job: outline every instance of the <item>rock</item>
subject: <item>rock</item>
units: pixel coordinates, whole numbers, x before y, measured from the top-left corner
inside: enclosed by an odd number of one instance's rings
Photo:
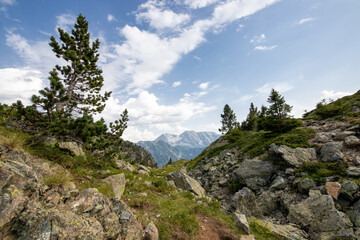
[[[325,162],[333,162],[342,161],[344,157],[344,156],[342,152],[343,145],[342,142],[329,142],[322,146],[321,151],[322,160]]]
[[[106,178],[103,181],[110,184],[112,188],[116,199],[120,200],[123,194],[125,189],[126,181],[124,173],[120,173],[122,174],[113,175]]]
[[[116,163],[117,168],[120,169],[124,170],[125,171],[131,172],[135,171],[135,167],[133,166],[129,163],[121,160],[117,160]]]
[[[323,134],[319,134],[314,140],[314,143],[326,143],[330,141],[330,139],[327,135]]]
[[[325,186],[326,188],[327,193],[331,196],[336,200],[338,199],[340,188],[341,190],[341,184],[337,182],[326,182]]]
[[[316,184],[314,180],[306,178],[306,179],[301,180],[298,185],[299,192],[305,194],[307,194],[309,191],[311,189],[317,186],[316,185]]]
[[[159,239],[159,235],[158,230],[154,224],[153,222],[150,222],[147,227],[146,226],[144,240],[157,240]]]
[[[274,181],[271,186],[271,189],[280,190],[284,189],[286,187],[286,183],[284,178],[280,176],[278,176]]]
[[[358,167],[349,167],[347,170],[347,174],[351,177],[359,177],[360,175],[360,168]]]
[[[196,195],[200,197],[204,197],[205,195],[205,191],[200,184],[196,180],[192,178],[187,174],[180,170],[179,171],[170,173],[167,175],[167,179],[170,180],[171,180],[175,183],[176,187],[180,188],[184,190],[188,190],[192,192]]]
[[[288,175],[293,175],[295,171],[293,168],[288,168],[285,170],[285,174]]]
[[[341,185],[340,196],[341,197],[345,198],[346,200],[353,201],[354,199],[354,195],[358,190],[359,188],[357,184],[353,182],[349,181],[350,182],[346,182]]]
[[[245,215],[248,219],[250,216],[254,216],[258,218],[262,217],[262,213],[260,209],[257,207],[255,194],[248,188],[245,187],[233,195],[232,200],[232,206],[241,213]]]
[[[288,240],[292,239],[297,240],[304,240],[309,238],[308,234],[296,226],[292,225],[283,225],[275,224],[266,220],[252,219],[250,220],[256,223],[256,224],[261,226],[262,228],[266,229],[278,238],[275,239],[283,239]]]
[[[258,197],[256,200],[256,204],[257,206],[265,216],[268,216],[273,213],[279,209],[279,202],[278,195],[272,191],[263,191]]]
[[[355,161],[353,161],[356,166],[360,166],[360,156],[356,156],[354,160]]]
[[[141,169],[142,170],[138,170],[138,173],[142,175],[148,175],[150,174],[146,171]]]
[[[150,168],[147,167],[143,165],[139,165],[137,170],[140,171],[142,170],[148,173],[149,175],[150,171]]]
[[[85,154],[82,149],[82,148],[78,143],[74,142],[58,142],[58,146],[60,149],[64,149],[69,151],[75,155],[76,156],[85,156]]]
[[[267,161],[260,160],[258,157],[253,159],[245,159],[233,173],[235,179],[236,179],[242,184],[244,184],[252,190],[257,191],[266,186],[272,175],[277,169],[271,162]]]
[[[344,140],[346,146],[349,147],[355,147],[360,145],[360,139],[359,139],[355,136],[349,136],[345,138],[345,142]]]
[[[250,229],[249,224],[245,215],[239,212],[235,212],[234,215],[234,219],[236,224],[239,228],[243,230],[248,234],[250,234]]]
[[[292,166],[297,167],[301,167],[304,162],[311,162],[316,161],[317,156],[316,155],[316,150],[313,148],[291,148],[282,144],[279,148],[276,144],[271,144],[270,147],[270,151],[271,151],[277,154],[281,155],[282,159]]]
[[[300,225],[301,227],[310,230],[308,232],[312,239],[331,239],[326,236],[332,236],[331,240],[344,235],[344,231],[350,233],[350,235],[354,235],[352,228],[352,224],[349,218],[342,212],[336,210],[335,205],[333,199],[330,195],[322,195],[319,191],[317,194],[313,194],[309,197],[303,201],[297,204],[291,205],[289,208],[288,220],[293,223]]]
[[[355,135],[356,133],[352,131],[342,131],[344,132],[339,132],[335,134],[334,138],[336,139],[334,140],[343,140],[350,136]]]

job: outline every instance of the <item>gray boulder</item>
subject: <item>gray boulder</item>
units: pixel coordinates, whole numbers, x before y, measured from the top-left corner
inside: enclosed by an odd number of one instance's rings
[[[146,226],[144,240],[157,240],[159,239],[159,235],[158,230],[154,224],[153,222],[150,222],[147,227]]]
[[[263,191],[258,197],[256,200],[256,204],[261,211],[265,216],[268,216],[273,213],[279,209],[279,201],[278,194],[272,191]]]
[[[271,189],[280,190],[284,189],[286,186],[286,182],[284,178],[280,176],[278,176],[273,182],[271,186]]]
[[[344,157],[344,156],[342,152],[343,145],[342,142],[329,142],[322,146],[321,151],[322,160],[325,162],[333,162],[342,161]]]
[[[78,143],[74,142],[58,142],[58,146],[60,149],[64,149],[69,151],[75,155],[76,156],[85,156],[85,153],[84,153],[82,148]]]
[[[205,195],[205,191],[201,185],[195,179],[191,178],[188,174],[183,171],[179,170],[180,171],[170,173],[166,176],[169,181],[173,181],[175,183],[176,187],[180,188],[184,190],[188,190],[192,192],[196,195],[200,197],[204,197]]]
[[[360,145],[360,139],[359,139],[355,136],[349,136],[347,137],[346,137],[344,142],[347,147],[355,147]]]
[[[279,146],[272,144],[270,146],[270,151],[280,155],[284,161],[285,161],[290,165],[296,167],[301,167],[304,162],[311,162],[316,161],[317,156],[316,154],[316,150],[313,148],[291,148],[287,146],[283,145]]]
[[[125,189],[126,181],[124,173],[120,173],[122,174],[113,175],[106,178],[103,181],[111,185],[113,191],[116,199],[119,200],[120,200],[123,194]]]
[[[343,140],[350,136],[355,135],[355,132],[351,131],[342,131],[344,132],[339,132],[335,134],[334,138],[337,140]]]
[[[252,216],[258,217],[258,218],[262,217],[262,213],[260,209],[257,207],[255,194],[248,188],[245,187],[233,195],[232,200],[232,204],[233,208],[237,210],[248,218]]]
[[[118,160],[115,162],[118,169],[121,169],[125,171],[132,172],[136,170],[134,166],[133,167],[130,163],[120,160]]]
[[[272,175],[277,169],[272,163],[268,161],[260,160],[259,158],[249,159],[246,158],[233,173],[235,179],[236,179],[241,183],[245,185],[251,189],[257,191],[266,186]]]
[[[245,215],[239,212],[235,212],[234,215],[234,219],[236,224],[239,228],[243,230],[248,234],[250,234],[250,229],[249,224]]]
[[[346,182],[342,184],[341,183],[340,197],[342,197],[349,201],[353,201],[354,199],[354,195],[358,190],[359,188],[357,184],[353,182],[349,181],[350,182]]]
[[[316,184],[314,180],[306,178],[306,179],[301,180],[298,184],[298,189],[300,193],[307,194],[309,191],[311,189],[317,186],[316,185]]]
[[[347,174],[351,177],[359,177],[360,175],[360,168],[358,167],[349,167],[347,170]]]
[[[349,237],[354,237],[354,233],[352,229],[352,224],[350,220],[344,213],[337,210],[334,203],[333,198],[329,195],[323,195],[318,191],[314,191],[308,198],[301,202],[297,204],[291,205],[289,208],[288,220],[293,223],[300,225],[301,227],[309,230],[309,233],[312,239],[339,239],[348,233]],[[354,238],[348,238],[351,239],[356,239]]]

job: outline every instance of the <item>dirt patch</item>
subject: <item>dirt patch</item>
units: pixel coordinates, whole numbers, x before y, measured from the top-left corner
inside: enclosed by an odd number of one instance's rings
[[[215,218],[210,216],[206,216],[198,214],[197,217],[200,227],[198,237],[197,235],[196,240],[236,240],[240,239],[240,236],[236,236],[231,229],[230,229],[220,222]]]

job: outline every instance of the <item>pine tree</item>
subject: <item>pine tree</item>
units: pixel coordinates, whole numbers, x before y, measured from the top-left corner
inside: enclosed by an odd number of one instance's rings
[[[81,114],[87,111],[89,114],[102,112],[105,106],[105,102],[110,96],[111,92],[106,92],[102,95],[100,91],[103,85],[102,70],[97,67],[97,63],[99,56],[98,51],[100,43],[97,39],[90,45],[90,35],[88,32],[88,23],[81,14],[78,17],[73,29],[71,35],[60,28],[58,28],[61,44],[57,42],[54,36],[51,36],[49,44],[57,57],[64,60],[69,64],[62,66],[56,65],[54,69],[50,72],[50,87],[40,91],[40,96],[32,96],[33,103],[43,108],[47,114],[51,123],[53,120],[53,116],[57,114],[62,117],[67,117],[76,113]]]
[[[249,113],[245,121],[242,122],[241,127],[242,130],[254,130],[256,128],[259,112],[256,106],[255,108],[253,103],[250,104]]]
[[[289,112],[290,113],[292,109],[292,108],[293,107],[285,103],[285,101],[284,97],[279,94],[276,90],[272,89],[270,95],[267,100],[270,105],[269,104],[268,112],[268,116],[273,119],[285,119],[290,118]]]
[[[227,133],[234,129],[237,125],[236,116],[235,114],[228,104],[227,103],[224,107],[224,112],[225,113],[221,114],[221,121],[222,127],[218,130],[222,133]]]

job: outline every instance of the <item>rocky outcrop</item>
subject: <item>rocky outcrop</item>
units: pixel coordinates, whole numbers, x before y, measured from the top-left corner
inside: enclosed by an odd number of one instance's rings
[[[343,143],[341,142],[328,142],[330,143],[326,143],[321,149],[322,160],[325,162],[333,162],[342,161],[344,157],[343,152],[342,154]]]
[[[60,149],[67,150],[76,156],[85,156],[85,153],[84,153],[82,148],[78,143],[74,142],[58,142],[58,146]]]
[[[288,163],[291,166],[296,167],[300,167],[306,162],[312,162],[317,160],[316,150],[313,148],[291,148],[287,146],[283,145],[279,146],[272,144],[270,146],[270,151],[274,152],[276,154],[280,155],[284,161]]]
[[[113,192],[115,196],[115,199],[120,200],[124,192],[125,188],[126,181],[125,176],[122,172],[121,174],[113,175],[106,178],[103,181],[111,185]]]
[[[170,173],[167,175],[167,179],[172,181],[175,183],[176,187],[180,188],[184,190],[188,190],[200,197],[204,197],[205,195],[205,191],[201,185],[194,179],[187,174],[184,170],[178,170],[180,171]]]

